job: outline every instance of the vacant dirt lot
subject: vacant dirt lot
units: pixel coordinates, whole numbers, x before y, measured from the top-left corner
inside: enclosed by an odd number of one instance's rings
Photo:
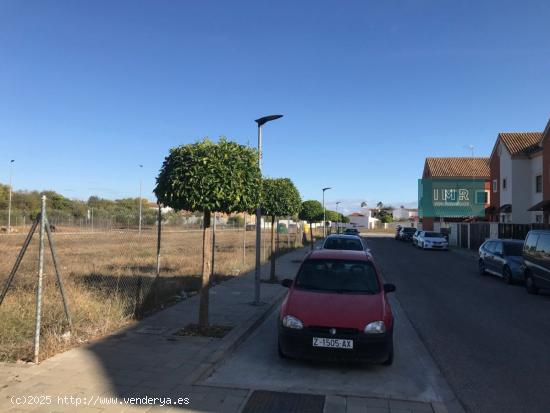
[[[76,344],[105,335],[129,323],[133,320],[181,299],[183,294],[196,292],[200,285],[201,253],[202,234],[200,230],[175,231],[163,231],[162,238],[160,277],[156,280],[157,238],[155,229],[144,230],[140,236],[137,231],[118,231],[87,233],[71,233],[69,228],[62,228],[54,236],[59,261],[73,319],[73,330],[70,338],[63,335],[67,328],[61,299],[55,280],[55,275],[50,253],[46,249],[43,301],[41,359],[46,357]],[[38,260],[38,233],[34,238],[6,298],[0,308],[0,361],[29,359],[32,353],[32,341],[34,326]],[[246,231],[246,252],[243,261],[243,229],[216,231],[215,277],[213,282],[219,282],[247,271],[253,268],[255,252],[255,236],[253,231]],[[0,289],[5,282],[25,237],[23,233],[0,236]],[[264,261],[268,258],[269,238],[267,231],[263,238],[262,257]],[[287,235],[281,233],[279,243],[281,253],[287,246]],[[291,234],[291,245],[294,245],[294,234]]]

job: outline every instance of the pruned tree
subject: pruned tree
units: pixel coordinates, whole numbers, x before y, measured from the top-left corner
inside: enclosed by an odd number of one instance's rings
[[[341,213],[340,215],[338,212],[330,210],[326,210],[326,220],[332,222],[338,222],[340,218]]]
[[[276,261],[275,252],[275,223],[276,217],[293,215],[299,212],[301,207],[301,198],[299,192],[291,180],[287,178],[266,178],[263,180],[261,204],[262,215],[271,216],[271,243],[270,266],[270,280],[276,281],[275,268]]]
[[[301,210],[299,214],[299,218],[309,223],[310,230],[311,246],[311,250],[313,250],[313,245],[314,243],[313,238],[312,223],[319,222],[323,220],[323,208],[322,204],[318,201],[314,200],[309,200],[303,202],[301,206]]]
[[[218,143],[205,139],[195,143],[172,148],[164,161],[157,179],[157,184],[154,192],[160,202],[176,210],[201,211],[203,215],[202,276],[199,310],[199,330],[203,331],[208,327],[209,299],[209,288],[211,269],[211,212],[228,213],[253,210],[258,206],[261,193],[261,174],[257,162],[257,151],[253,149],[222,138]]]

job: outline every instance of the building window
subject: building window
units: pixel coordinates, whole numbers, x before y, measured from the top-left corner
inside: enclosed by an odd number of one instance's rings
[[[502,186],[503,190],[506,190],[507,188],[507,182],[506,178],[503,178],[502,182]]]
[[[535,178],[535,192],[537,193],[541,193],[542,191],[542,175],[537,175]]]
[[[542,223],[543,221],[543,216],[539,214],[538,213],[535,217],[535,222],[538,223]]]
[[[483,205],[488,203],[489,196],[489,192],[488,191],[480,190],[475,192],[475,203],[477,204],[481,204]]]
[[[495,178],[492,182],[492,189],[493,193],[496,193],[498,189],[497,187],[498,185],[498,180],[496,179]]]

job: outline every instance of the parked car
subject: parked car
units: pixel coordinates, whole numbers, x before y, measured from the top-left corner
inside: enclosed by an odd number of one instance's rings
[[[448,242],[444,235],[439,232],[425,231],[421,231],[416,238],[416,246],[423,249],[431,249],[448,250]]]
[[[393,314],[385,293],[396,291],[394,284],[383,284],[377,269],[371,259],[361,251],[323,250],[316,250],[308,254],[301,265],[295,280],[286,279],[281,282],[289,290],[281,306],[278,321],[278,343],[279,355],[284,358],[298,358],[318,360],[347,360],[391,365],[393,361]]]
[[[504,239],[491,239],[484,242],[479,248],[479,271],[481,275],[488,273],[501,277],[506,283],[511,284],[517,281],[523,281],[524,264],[522,254],[524,242],[520,240]]]
[[[401,225],[397,225],[395,228],[395,239],[399,239],[399,233],[402,227]]]
[[[412,240],[412,245],[416,247],[417,246],[418,238],[418,237],[422,231],[417,229],[413,235]]]
[[[523,248],[524,270],[524,275],[525,285],[528,293],[533,294],[537,294],[540,289],[550,289],[550,230],[531,230],[527,235]]]
[[[355,235],[359,236],[359,230],[355,228],[346,228],[344,232],[345,235]]]
[[[328,236],[325,240],[322,246],[322,249],[337,250],[346,250],[363,251],[372,257],[371,251],[368,247],[367,241],[360,237],[355,235],[337,235],[333,234]]]
[[[412,227],[402,227],[399,233],[398,239],[400,240],[407,241],[411,241],[413,236],[416,232],[416,228]]]

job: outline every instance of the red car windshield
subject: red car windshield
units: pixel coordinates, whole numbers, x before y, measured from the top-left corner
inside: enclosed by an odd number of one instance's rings
[[[304,262],[302,267],[296,278],[295,284],[296,288],[305,290],[328,291],[340,293],[376,294],[380,292],[380,288],[375,269],[371,262],[365,261],[321,259],[312,259]]]

